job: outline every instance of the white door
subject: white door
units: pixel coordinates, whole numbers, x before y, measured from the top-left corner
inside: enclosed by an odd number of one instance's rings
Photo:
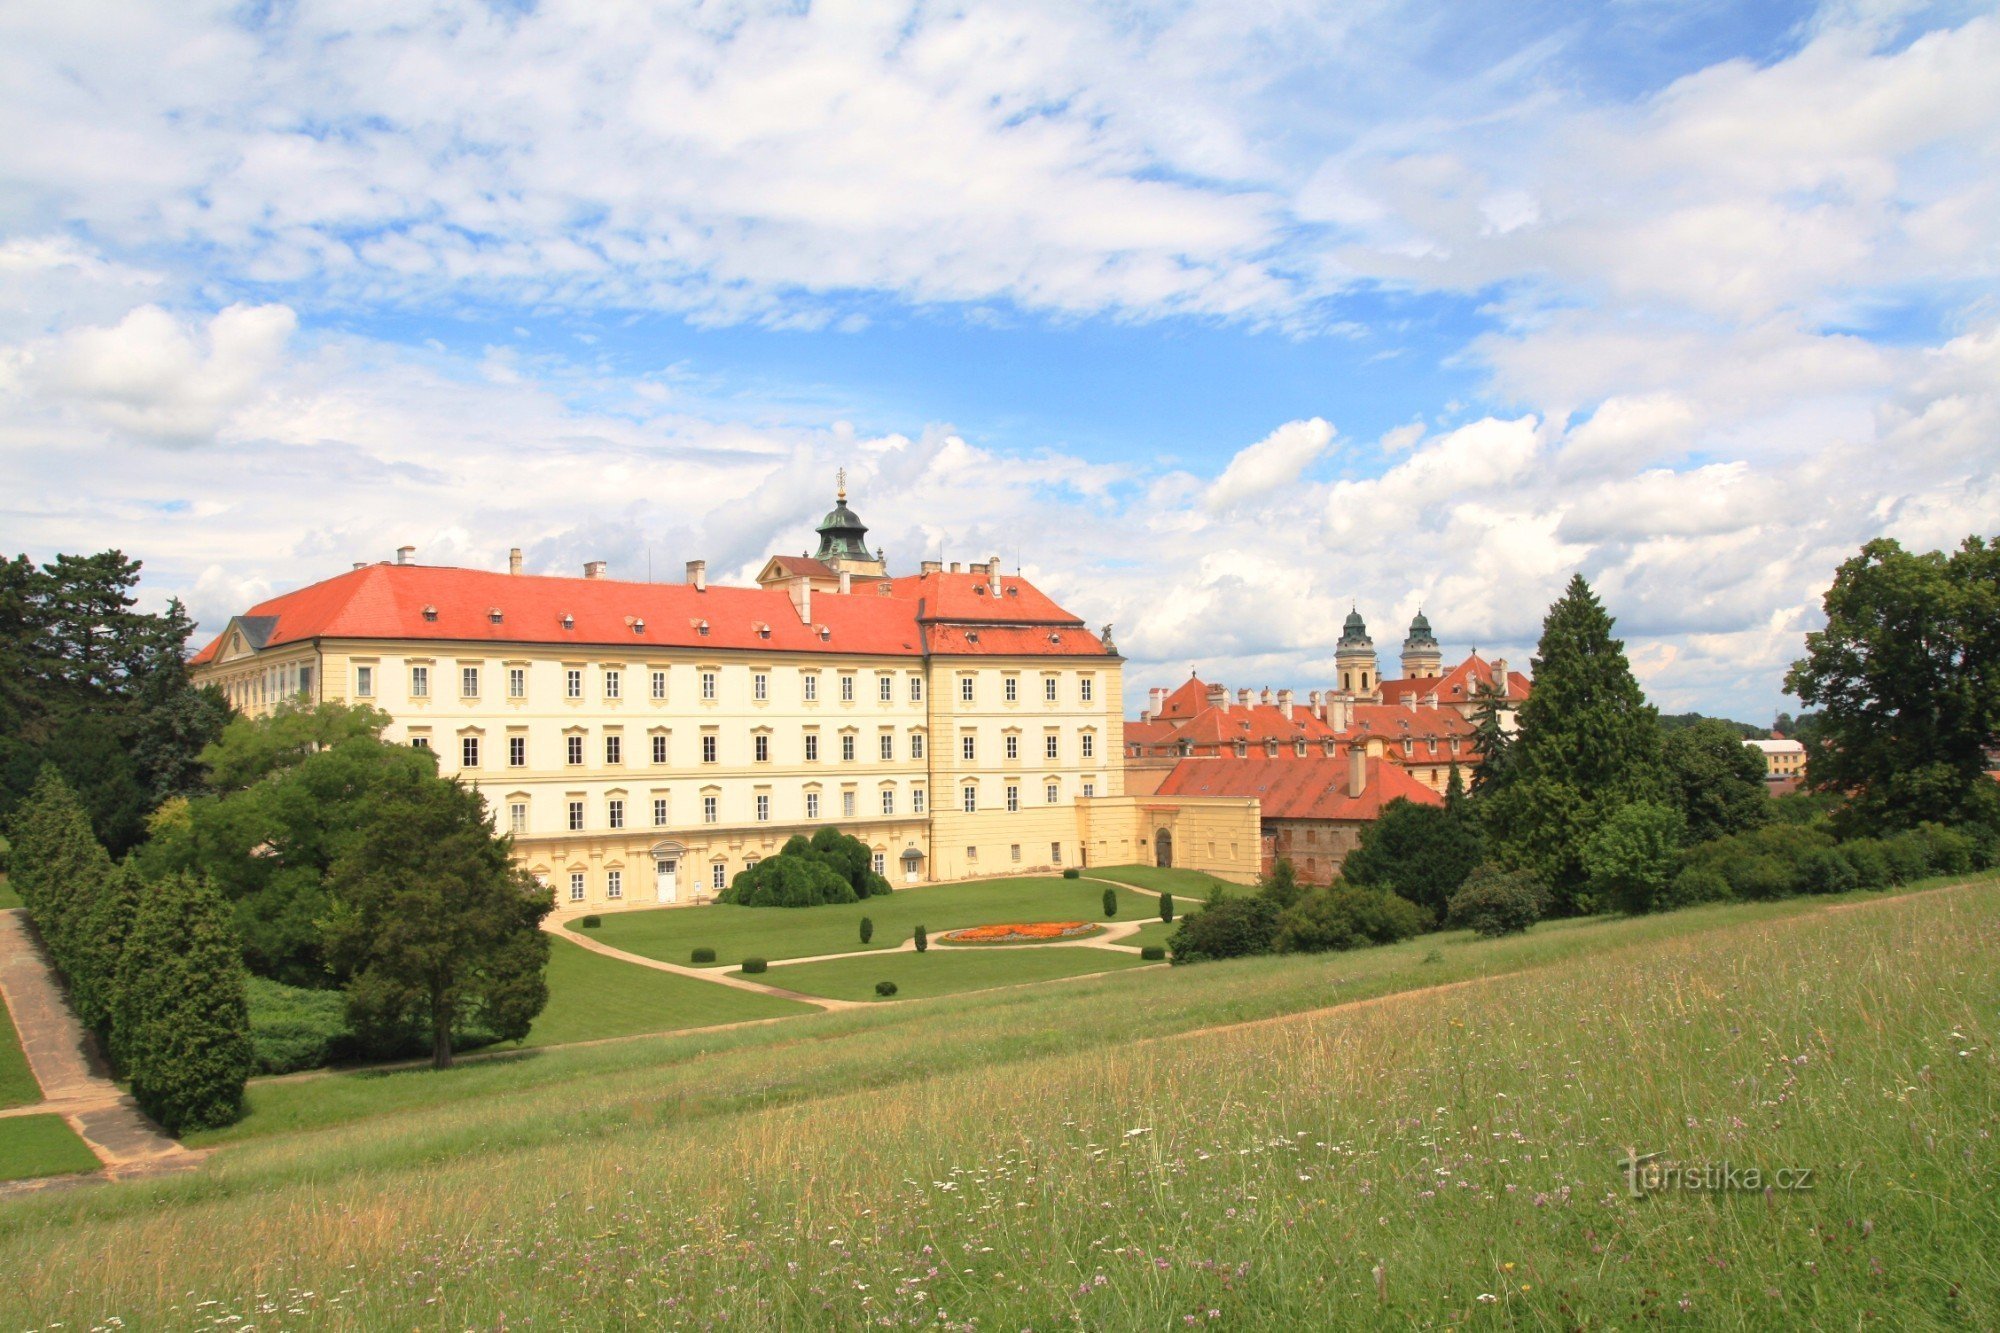
[[[656,900],[661,903],[672,903],[677,901],[677,860],[670,858],[656,860]]]

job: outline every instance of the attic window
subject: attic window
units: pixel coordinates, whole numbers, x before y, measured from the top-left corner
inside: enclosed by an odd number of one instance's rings
[[[1061,642],[1060,635],[1052,631],[1047,638],[1050,643],[1059,645]]]
[[[709,631],[709,623],[704,619],[699,619],[691,622],[691,625],[699,636],[707,637]]]
[[[770,638],[771,628],[767,622],[753,622],[752,628],[758,637],[766,639]]]
[[[831,634],[831,630],[829,626],[822,625],[818,627],[818,635],[822,642],[830,640]]]
[[[426,605],[422,610],[422,615],[424,620],[433,622],[437,620],[438,616],[437,608],[433,605]]]
[[[1010,597],[1018,596],[1018,589],[1014,586],[1010,585],[1005,588],[1005,594]]]
[[[561,619],[561,627],[567,630],[574,628],[574,618],[572,613],[564,613]]]
[[[643,634],[646,630],[646,623],[643,618],[635,618],[632,623],[632,629],[635,634]]]
[[[966,639],[969,644],[977,644],[979,641],[979,635],[978,631],[968,631],[966,635]]]
[[[502,609],[497,607],[491,607],[488,611],[488,616],[490,623],[496,624],[501,624],[504,618]]]
[[[974,593],[978,596],[984,596],[986,592],[986,587],[982,584],[974,586]]]

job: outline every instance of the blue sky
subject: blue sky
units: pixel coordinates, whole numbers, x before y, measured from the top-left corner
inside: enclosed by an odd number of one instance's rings
[[[1386,649],[1421,603],[1451,651],[1529,656],[1546,603],[1581,568],[1620,619],[1642,679],[1661,704],[1767,719],[1836,563],[1873,535],[1931,547],[2000,528],[2000,88],[2000,26],[1989,4],[1317,4],[492,4],[65,5],[0,12],[0,544],[39,555],[116,545],[146,560],[149,597],[181,596],[209,629],[256,599],[412,543],[432,562],[497,565],[514,544],[550,572],[602,558],[632,577],[700,555],[729,577],[806,543],[840,466],[892,562],[1004,554],[1092,622],[1115,622],[1133,696],[1196,671],[1237,686],[1324,686],[1345,608],[1358,602]]]

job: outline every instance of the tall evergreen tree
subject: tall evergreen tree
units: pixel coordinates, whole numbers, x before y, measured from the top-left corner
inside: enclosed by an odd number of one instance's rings
[[[1633,802],[1666,799],[1668,792],[1656,711],[1645,700],[1608,615],[1580,573],[1548,612],[1532,668],[1535,686],[1518,713],[1519,731],[1506,749],[1506,762],[1484,800],[1483,816],[1489,840],[1505,864],[1533,870],[1551,886],[1558,912],[1573,913],[1594,910],[1583,852],[1590,836],[1613,812]]]
[[[176,874],[144,887],[121,957],[111,1039],[141,1107],[172,1134],[230,1124],[242,1114],[244,1088],[253,1065],[248,1018],[246,977],[226,904],[212,888],[194,875]]]
[[[112,862],[94,836],[86,810],[62,775],[51,765],[43,768],[27,800],[18,809],[11,827],[11,881],[60,971],[69,972],[74,966],[76,945],[88,914],[90,895],[112,874]]]

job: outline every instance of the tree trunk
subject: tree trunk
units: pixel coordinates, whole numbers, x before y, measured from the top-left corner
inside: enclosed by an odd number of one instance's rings
[[[434,1069],[443,1070],[450,1067],[452,1060],[451,1037],[451,1017],[450,1008],[441,994],[434,994],[432,1007],[433,1013],[433,1048],[431,1060]]]

